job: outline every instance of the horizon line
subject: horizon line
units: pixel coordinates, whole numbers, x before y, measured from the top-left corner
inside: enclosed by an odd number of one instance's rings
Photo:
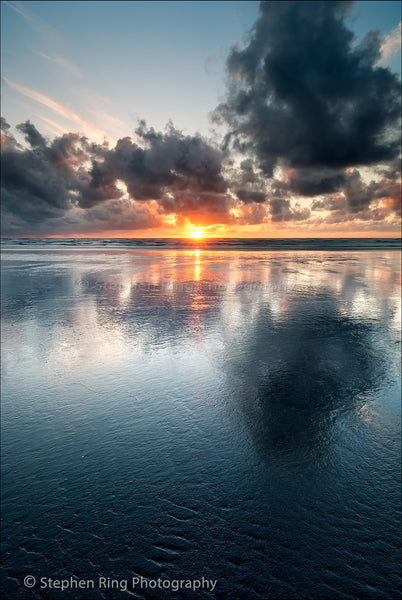
[[[59,236],[55,235],[41,236],[25,236],[21,235],[13,236],[5,236],[1,235],[0,240],[21,239],[50,239],[58,239],[63,240],[78,239],[76,240],[85,239],[101,240],[106,239],[123,239],[127,240],[136,239],[146,240],[149,239],[172,240],[188,240],[197,244],[201,244],[207,241],[220,240],[239,240],[243,239],[248,240],[310,240],[315,239],[338,240],[345,240],[354,239],[358,240],[369,239],[395,239],[402,240],[402,235],[365,236],[305,236],[301,237],[291,236],[278,236],[274,237],[256,236],[220,236],[196,238],[188,236],[152,236],[148,237],[140,236],[87,236],[83,235]]]

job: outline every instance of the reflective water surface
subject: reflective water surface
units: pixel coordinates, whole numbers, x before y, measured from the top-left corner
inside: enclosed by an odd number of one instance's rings
[[[271,251],[145,250],[11,247],[3,250],[2,377],[3,598],[147,598],[386,599],[397,599],[400,588],[400,257],[397,251]],[[26,589],[21,581],[26,576],[81,579],[112,578],[217,579],[215,591],[111,590],[70,590]]]

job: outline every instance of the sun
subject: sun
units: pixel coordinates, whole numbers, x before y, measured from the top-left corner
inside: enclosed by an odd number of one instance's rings
[[[198,239],[203,238],[204,234],[203,227],[196,227],[189,232],[189,237],[196,239]]]

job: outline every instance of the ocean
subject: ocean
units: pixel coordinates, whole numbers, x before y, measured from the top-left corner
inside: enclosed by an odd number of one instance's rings
[[[397,600],[401,589],[401,437],[400,368],[401,348],[400,239],[223,240],[9,239],[2,241],[2,595],[6,599],[65,599],[86,600],[127,598],[308,600]]]
[[[185,238],[55,238],[3,238],[1,241],[2,247],[8,247],[29,246],[33,248],[42,246],[46,248],[57,247],[101,248],[152,249],[160,248],[184,250],[201,248],[211,250],[292,250],[370,250],[401,249],[401,238],[268,238],[207,238],[203,239]]]

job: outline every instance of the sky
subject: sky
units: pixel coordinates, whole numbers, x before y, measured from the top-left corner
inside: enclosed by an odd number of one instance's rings
[[[13,237],[384,237],[400,235],[400,47],[401,7],[399,2],[294,1],[268,2],[129,2],[17,2],[5,0],[1,4],[2,28],[2,236]]]

